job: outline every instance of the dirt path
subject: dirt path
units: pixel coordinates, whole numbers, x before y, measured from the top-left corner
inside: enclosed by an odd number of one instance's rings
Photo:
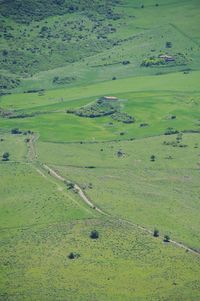
[[[200,252],[189,247],[183,244],[176,241],[170,239],[170,243],[171,243],[176,246],[196,255],[200,255]],[[139,225],[133,223],[129,221],[122,219],[118,219],[123,223],[125,223],[133,226],[138,228],[139,229],[140,229],[145,232],[153,236],[153,231],[149,230],[149,229]],[[163,240],[164,237],[160,237],[162,236],[159,237]]]
[[[74,184],[74,189],[83,201],[92,208],[100,213],[104,215],[109,215],[94,205],[90,199],[89,199],[81,188],[78,184]],[[47,170],[50,175],[65,183],[67,180],[60,175],[54,170],[45,164],[41,165]]]
[[[29,140],[30,139],[28,143],[28,152],[27,157],[28,155],[28,161],[32,162],[37,159],[37,153],[36,155],[35,145],[36,141],[39,137],[39,134],[35,135],[36,134],[33,134],[29,136]]]
[[[74,190],[79,196],[88,206],[104,216],[107,216],[114,220],[117,220],[125,224],[127,224],[134,227],[139,229],[151,235],[153,235],[153,231],[152,231],[147,228],[131,222],[127,220],[119,218],[116,218],[100,209],[100,208],[96,207],[93,203],[78,184],[74,183]],[[39,136],[34,136],[30,139],[29,144],[29,151],[28,156],[29,160],[33,163],[33,161],[37,159],[37,156],[35,148],[35,143]],[[47,171],[49,175],[62,182],[65,183],[69,182],[56,171],[52,169],[52,168],[45,164],[42,164],[41,167]],[[191,248],[183,244],[173,240],[170,240],[170,244],[171,243],[176,246],[196,255],[200,255],[200,251],[194,250]],[[37,172],[43,177],[47,177],[40,169],[36,167]],[[158,237],[163,240],[163,237]]]

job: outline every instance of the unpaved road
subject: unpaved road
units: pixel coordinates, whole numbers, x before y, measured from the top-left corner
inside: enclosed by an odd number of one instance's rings
[[[92,208],[100,213],[104,215],[109,215],[103,211],[95,206],[86,195],[84,192],[78,184],[74,184],[74,189],[83,201]],[[47,170],[49,174],[61,181],[63,182],[67,182],[65,178],[64,178],[60,175],[54,170],[45,164],[43,164],[43,167]]]

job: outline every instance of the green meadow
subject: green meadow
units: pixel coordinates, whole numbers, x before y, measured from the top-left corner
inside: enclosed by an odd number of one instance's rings
[[[95,1],[62,0],[38,1],[19,0],[15,1],[2,1],[0,10],[1,38],[0,55],[1,69],[0,82],[0,293],[0,300],[5,301],[156,301],[200,301],[200,225],[199,221],[200,201],[200,67],[199,0],[152,1],[121,0]],[[102,109],[101,100],[109,102],[103,106],[105,111],[101,117],[94,115]],[[90,234],[95,230],[99,233],[95,240]],[[104,96],[115,96],[114,103]],[[106,108],[112,108],[115,112],[106,112]],[[88,117],[78,114],[87,111]],[[153,235],[155,228],[160,235]]]

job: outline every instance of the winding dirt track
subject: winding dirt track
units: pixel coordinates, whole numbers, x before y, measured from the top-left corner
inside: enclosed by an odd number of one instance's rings
[[[119,218],[116,218],[100,209],[92,202],[79,185],[75,183],[74,186],[74,190],[85,203],[91,208],[95,210],[99,213],[105,216],[107,216],[114,220],[118,220],[120,222],[124,224],[127,224],[134,227],[139,229],[151,235],[153,235],[153,231],[152,231],[147,228],[131,222],[127,220]],[[40,137],[32,136],[34,137],[30,139],[29,144],[29,149],[28,156],[30,161],[36,168],[37,172],[41,174],[41,175],[45,177],[45,176],[40,169],[39,169],[35,166],[34,162],[36,160],[37,156],[35,148],[35,144],[36,140]],[[42,164],[41,167],[47,171],[49,175],[62,182],[65,183],[69,182],[68,180],[61,176],[58,172],[54,170],[46,164]],[[200,251],[195,250],[183,244],[176,241],[170,239],[170,243],[174,244],[177,247],[184,249],[188,252],[192,253],[196,255],[200,255]],[[160,236],[160,240],[164,238]]]
[[[81,188],[78,184],[74,184],[74,189],[78,194],[83,201],[92,208],[99,212],[100,213],[104,215],[109,215],[103,211],[95,206],[89,199]],[[50,175],[65,183],[67,180],[61,176],[54,170],[45,164],[41,165],[47,170]]]

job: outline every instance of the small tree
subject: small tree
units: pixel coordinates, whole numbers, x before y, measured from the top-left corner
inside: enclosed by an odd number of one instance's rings
[[[158,229],[154,229],[153,236],[155,237],[159,237],[159,230]]]
[[[91,230],[90,237],[92,239],[98,239],[99,238],[99,234],[97,230],[93,230],[92,232]]]
[[[18,128],[15,128],[11,129],[11,134],[21,134],[21,132]]]
[[[171,48],[172,46],[172,42],[167,41],[166,44],[166,48]]]
[[[2,52],[3,56],[7,56],[8,54],[8,52],[5,48]]]
[[[68,256],[69,259],[75,259],[75,255],[72,251]]]
[[[75,184],[69,181],[65,182],[66,185],[68,190],[74,189],[75,188]]]
[[[154,162],[156,157],[154,156],[156,155],[151,155],[150,160]]]
[[[80,254],[72,252],[70,252],[70,255],[69,253],[68,258],[72,260],[77,258],[80,257]]]
[[[170,236],[166,234],[165,236],[164,234],[164,242],[170,242]]]
[[[8,152],[4,152],[2,156],[2,161],[8,161],[9,160],[9,156],[10,156]]]

